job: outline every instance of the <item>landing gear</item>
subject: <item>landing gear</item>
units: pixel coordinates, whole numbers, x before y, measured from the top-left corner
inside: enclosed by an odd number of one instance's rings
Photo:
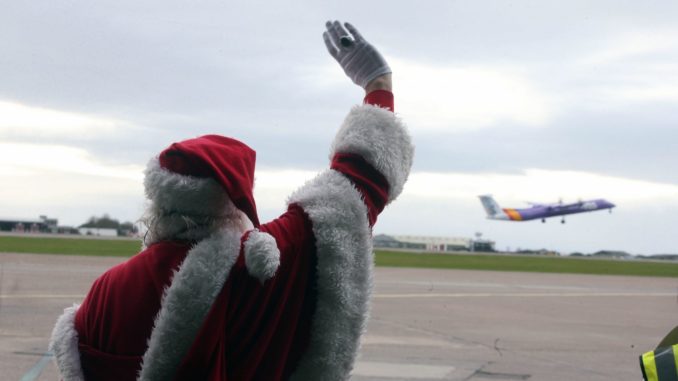
[[[546,223],[546,221],[543,217],[541,220],[542,223]]]
[[[565,224],[566,222],[565,218],[562,218],[561,220],[561,224]]]

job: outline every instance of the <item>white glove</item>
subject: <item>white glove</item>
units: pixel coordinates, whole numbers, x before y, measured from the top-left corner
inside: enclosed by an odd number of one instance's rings
[[[357,29],[348,23],[345,23],[345,30],[339,21],[331,22],[329,20],[326,24],[327,31],[322,34],[329,53],[337,60],[348,77],[356,84],[364,88],[372,80],[382,75],[391,73],[391,70],[385,60],[377,50],[361,36]],[[347,28],[351,35],[346,31]]]

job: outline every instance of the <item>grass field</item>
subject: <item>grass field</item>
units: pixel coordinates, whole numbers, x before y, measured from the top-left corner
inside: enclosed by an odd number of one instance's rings
[[[482,270],[560,273],[648,276],[671,277],[678,277],[678,263],[668,262],[663,263],[646,261],[603,260],[580,258],[473,254],[454,254],[450,255],[397,252],[377,250],[375,254],[377,266],[425,268]],[[129,257],[138,252],[141,246],[140,240],[120,240],[34,237],[0,236],[0,252],[104,256]]]
[[[596,274],[607,275],[651,276],[668,277],[678,277],[678,263],[670,262],[663,263],[647,261],[619,260],[607,260],[587,258],[547,257],[510,255],[502,254],[495,255],[473,254],[456,254],[452,255],[434,254],[419,254],[400,252],[376,251],[376,266],[427,268],[457,269],[556,273]]]
[[[0,236],[0,252],[48,254],[80,255],[97,256],[104,256],[127,257],[132,256],[141,249],[141,240],[99,239],[66,238],[27,237],[7,236]]]

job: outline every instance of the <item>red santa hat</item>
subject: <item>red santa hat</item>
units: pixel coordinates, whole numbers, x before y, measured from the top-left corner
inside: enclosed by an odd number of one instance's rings
[[[279,265],[279,252],[274,238],[266,233],[258,231],[260,224],[253,195],[256,152],[245,144],[235,139],[217,135],[207,135],[172,144],[160,154],[158,159],[160,167],[168,171],[182,175],[200,178],[210,178],[215,180],[223,187],[232,203],[249,218],[256,230],[247,233],[246,240],[244,244],[245,260],[249,273],[263,282],[274,275]]]
[[[222,185],[231,200],[238,209],[245,213],[255,227],[260,225],[253,196],[254,178],[254,172],[256,157],[256,152],[243,143],[234,139],[217,135],[207,135],[173,144],[159,154],[159,162],[161,167],[174,173],[201,178],[212,178]]]

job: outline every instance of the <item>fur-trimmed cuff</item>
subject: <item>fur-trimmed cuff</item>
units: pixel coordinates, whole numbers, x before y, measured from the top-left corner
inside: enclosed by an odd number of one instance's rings
[[[84,381],[84,374],[81,366],[80,355],[78,348],[78,334],[74,326],[75,316],[79,307],[78,303],[65,309],[63,314],[58,319],[52,332],[49,348],[53,355],[61,376],[64,381]]]
[[[367,162],[384,175],[389,184],[389,202],[395,200],[402,191],[409,174],[413,161],[414,149],[408,132],[404,124],[391,112],[385,109],[369,105],[361,105],[353,108],[346,118],[332,145],[330,160],[337,153],[349,153],[361,155]]]
[[[280,264],[280,252],[278,248],[274,237],[267,233],[256,230],[252,230],[248,235],[244,243],[244,249],[245,263],[248,273],[259,280],[262,284],[267,280],[274,276]]]
[[[316,307],[312,322],[309,345],[291,379],[296,380],[344,380],[349,378],[358,351],[360,338],[365,328],[369,313],[369,300],[372,284],[373,254],[366,208],[358,191],[349,180],[337,171],[327,170],[290,196],[289,202],[301,206],[310,219],[316,241],[317,259],[317,294]]]

